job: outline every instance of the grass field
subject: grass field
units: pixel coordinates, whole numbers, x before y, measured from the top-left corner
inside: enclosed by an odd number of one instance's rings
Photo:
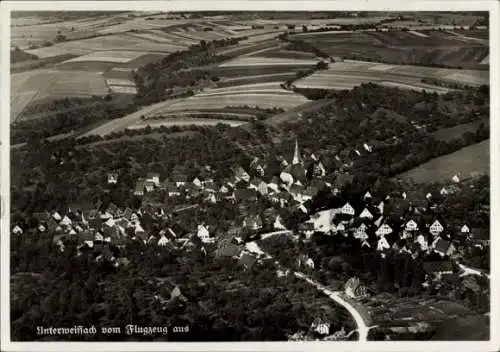
[[[386,32],[367,31],[363,32],[341,33],[305,33],[296,37],[315,46],[333,56],[398,64],[417,64],[421,65],[442,64],[453,67],[459,67],[472,69],[481,68],[480,63],[489,53],[489,46],[483,42],[466,40],[453,34],[436,31],[418,31],[419,35],[414,32],[392,31]]]
[[[86,55],[75,58],[65,61],[66,62],[96,61],[101,62],[126,63],[138,58],[144,54],[136,51],[121,51],[117,50],[115,51],[106,51],[96,52]]]
[[[35,70],[11,75],[11,120],[15,120],[24,107],[33,102],[48,98],[79,97],[103,96],[109,93],[103,75],[95,72],[72,71],[70,76],[64,71],[42,69],[44,70]]]
[[[397,176],[397,178],[412,180],[417,183],[448,181],[455,175],[459,175],[461,179],[468,177],[472,177],[487,174],[489,175],[490,161],[489,159],[490,153],[489,149],[490,145],[490,140],[488,140],[463,148],[453,153],[434,159],[411,170]]]
[[[421,78],[436,78],[446,82],[466,84],[476,86],[489,83],[489,71],[479,70],[465,70],[436,68],[420,66],[406,65],[392,65],[369,62],[347,60],[343,62],[331,63],[328,70],[317,71],[312,75],[295,82],[295,86],[299,88],[347,89],[349,89],[360,84],[369,82],[420,90],[424,89],[441,93],[449,91],[448,89],[427,84],[421,82]]]
[[[441,129],[431,134],[432,137],[438,140],[446,142],[457,138],[461,138],[464,133],[468,132],[475,133],[480,125],[481,123],[488,124],[488,118],[466,124],[462,124],[455,126],[449,128]]]
[[[221,63],[220,67],[248,67],[250,68],[262,66],[301,66],[301,65],[308,66],[313,66],[320,60],[316,59],[299,59],[285,58],[265,57],[254,56],[250,57],[239,58],[222,64]]]
[[[224,124],[232,126],[237,126],[245,123],[244,121],[234,120],[219,119],[199,118],[194,118],[185,117],[181,118],[168,118],[163,120],[151,121],[145,121],[138,124],[133,125],[126,127],[129,129],[137,129],[146,128],[148,125],[152,128],[157,128],[163,126],[167,127],[180,126],[196,125],[203,126],[214,126],[218,124]]]

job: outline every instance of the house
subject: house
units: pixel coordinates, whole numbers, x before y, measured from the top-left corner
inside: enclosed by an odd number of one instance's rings
[[[313,171],[313,176],[317,178],[321,178],[326,176],[326,170],[322,162],[320,161],[318,161],[318,162],[314,164]]]
[[[411,220],[406,223],[405,228],[406,231],[416,231],[418,230],[418,226],[416,222],[413,220]]]
[[[372,197],[372,196],[368,190],[364,195],[363,198],[364,200],[371,199]]]
[[[373,216],[370,211],[366,208],[364,208],[364,209],[359,216],[361,218],[373,219]]]
[[[232,169],[236,181],[242,181],[249,182],[250,180],[250,175],[240,166],[234,166]]]
[[[57,212],[55,212],[52,214],[52,218],[56,221],[58,221],[58,222],[62,220],[62,219],[61,215]]]
[[[219,188],[219,192],[222,194],[227,194],[229,192],[229,188],[225,185],[223,185]]]
[[[247,268],[251,268],[257,261],[257,258],[253,255],[247,252],[243,252],[239,258],[239,262],[244,266]]]
[[[428,249],[428,242],[424,235],[420,234],[420,236],[419,234],[415,240],[416,243],[420,245],[420,249],[423,251],[427,251]]]
[[[278,215],[275,220],[273,226],[274,229],[279,230],[286,230],[286,228],[281,222],[281,217]]]
[[[166,193],[168,196],[169,197],[176,197],[181,195],[181,193],[176,183],[174,182],[169,182],[166,187]]]
[[[438,238],[433,244],[433,248],[435,252],[439,254],[443,257],[445,256],[449,256],[453,255],[456,249],[454,245],[449,241]]]
[[[458,176],[456,175],[454,175],[452,179],[453,182],[458,183],[460,182],[460,180]]]
[[[13,229],[12,232],[13,234],[18,235],[22,234],[23,232],[22,228],[20,226],[16,225]]]
[[[382,236],[382,237],[387,235],[393,232],[392,228],[388,225],[387,224],[383,224],[383,225],[379,227],[375,233],[378,236]]]
[[[378,241],[377,244],[377,250],[379,251],[383,251],[391,248],[389,244],[384,236],[381,236]]]
[[[138,180],[136,183],[134,193],[135,196],[142,196],[144,195],[145,181],[146,180]]]
[[[242,226],[251,230],[256,231],[262,228],[263,224],[261,217],[258,214],[254,216],[250,215],[244,218]]]
[[[165,235],[161,235],[160,238],[157,243],[158,246],[166,246],[170,241]]]
[[[257,187],[257,191],[262,195],[267,195],[268,193],[268,185],[264,182],[262,180],[258,183]]]
[[[197,176],[192,182],[195,186],[200,188],[202,186],[202,182],[201,181]]]
[[[185,185],[187,181],[187,176],[183,174],[177,173],[170,176],[170,181],[174,182],[176,185],[176,187],[179,187]]]
[[[319,318],[316,318],[312,323],[310,327],[310,330],[315,332],[321,335],[329,335],[330,333],[330,324]]]
[[[214,242],[214,238],[211,238],[209,232],[208,228],[204,225],[202,224],[197,226],[197,237],[204,243],[209,243]]]
[[[347,215],[351,215],[352,217],[355,213],[355,211],[353,207],[348,203],[346,203],[341,209],[341,213]]]
[[[336,226],[337,233],[338,232],[344,232],[346,230],[345,226],[342,222],[340,223]]]
[[[366,233],[365,229],[364,229],[360,227],[358,228],[357,228],[354,234],[354,237],[359,240],[364,241],[367,239],[368,239],[368,235]]]
[[[108,184],[116,184],[118,179],[118,174],[116,173],[109,173],[108,176]]]
[[[444,196],[448,194],[448,190],[444,187],[440,190],[440,194]]]
[[[344,292],[346,296],[353,299],[358,298],[364,297],[368,296],[367,289],[365,286],[361,284],[361,283],[358,277],[353,277],[348,280],[344,286]]]
[[[461,233],[464,234],[469,234],[470,232],[470,228],[466,225],[464,224],[461,228]]]
[[[154,191],[155,187],[155,183],[152,181],[146,180],[144,183],[144,188],[146,192],[150,192]]]
[[[444,229],[440,222],[437,220],[435,220],[429,228],[429,232],[435,236],[438,236],[443,230]]]
[[[62,220],[61,220],[59,224],[62,226],[68,227],[72,225],[72,220],[66,215],[65,215]]]

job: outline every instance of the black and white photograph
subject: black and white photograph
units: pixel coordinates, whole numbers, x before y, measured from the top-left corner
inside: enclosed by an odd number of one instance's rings
[[[16,9],[16,1],[2,8],[2,20],[9,36],[2,36],[7,111],[2,114],[2,160],[2,185],[2,267],[2,329],[10,343],[87,342],[196,343],[209,349],[212,342],[287,342],[287,349],[309,350],[304,341],[333,350],[338,342],[358,351],[371,342],[420,342],[492,343],[492,317],[498,315],[498,307],[493,305],[493,256],[490,180],[493,152],[493,102],[498,116],[498,87],[493,88],[491,67],[498,66],[498,41],[493,48],[491,23],[498,30],[497,6],[438,10],[377,10],[301,7],[298,11],[292,1],[270,10],[256,2],[242,10],[220,4],[198,10],[192,6],[128,8],[117,3],[102,9],[98,1],[76,2],[80,8],[60,7],[56,0],[36,9]]]

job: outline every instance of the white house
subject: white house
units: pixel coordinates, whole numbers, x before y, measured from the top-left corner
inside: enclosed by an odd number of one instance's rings
[[[355,153],[359,156],[361,156],[361,154],[356,148]]]
[[[23,231],[20,226],[16,225],[13,229],[12,232],[13,234],[18,235],[22,234],[23,232]]]
[[[214,238],[210,238],[209,232],[206,226],[202,225],[198,225],[197,235],[201,240],[204,243],[208,243],[213,242]]]
[[[286,228],[281,222],[281,217],[278,215],[275,220],[274,224],[273,225],[274,229],[281,230],[286,230]]]
[[[359,228],[355,230],[354,236],[355,238],[360,240],[362,241],[364,241],[369,238],[364,229],[360,228]]]
[[[364,232],[367,228],[367,227],[363,222],[359,227],[359,229],[363,230]]]
[[[294,180],[292,175],[288,173],[284,172],[281,172],[280,174],[280,178],[283,182],[284,183],[288,185],[288,186],[292,185]]]
[[[418,235],[415,241],[417,243],[420,245],[422,251],[427,251],[428,249],[428,242],[426,238],[421,234],[419,235]]]
[[[392,228],[388,225],[387,224],[383,224],[376,232],[376,235],[379,236],[384,236],[389,234],[393,232]]]
[[[71,219],[67,216],[65,215],[63,219],[61,220],[59,224],[63,226],[70,226],[72,223]]]
[[[405,199],[407,198],[407,196],[406,192],[402,192],[402,198]]]
[[[440,190],[440,194],[443,195],[443,196],[448,194],[448,192],[446,188],[444,187]]]
[[[38,226],[38,230],[41,232],[45,232],[46,230],[45,226],[41,224]]]
[[[200,187],[202,186],[202,182],[196,177],[192,182],[195,186]]]
[[[364,142],[363,146],[365,150],[371,153],[372,151],[372,147],[365,143]]]
[[[157,173],[148,173],[147,176],[146,183],[148,182],[152,182],[155,186],[159,186],[160,184],[160,175]]]
[[[453,182],[458,183],[460,182],[460,180],[458,176],[456,175],[454,175],[452,179]]]
[[[432,198],[432,194],[431,193],[427,193],[426,196],[427,200],[428,199]]]
[[[62,219],[61,215],[58,212],[54,212],[52,215],[53,218],[57,221],[61,221]]]
[[[381,214],[383,214],[384,210],[384,203],[385,202],[381,201],[378,206],[378,208]]]
[[[371,198],[372,198],[372,196],[369,191],[367,191],[364,196],[363,199],[365,200]]]
[[[118,179],[118,175],[115,173],[111,173],[109,174],[108,175],[108,184],[116,184]]]
[[[353,207],[348,203],[346,203],[341,209],[341,213],[343,214],[350,215],[354,215],[355,212]]]
[[[94,240],[97,241],[104,241],[104,238],[101,233],[97,232],[94,236]]]
[[[383,216],[381,216],[373,223],[378,227],[380,227],[382,223],[383,219]]]
[[[429,232],[435,236],[438,236],[443,230],[444,229],[440,222],[437,220],[435,220],[433,224],[429,227]]]
[[[339,223],[336,228],[338,232],[341,232],[345,231],[345,227],[343,223]]]
[[[359,216],[360,218],[364,218],[373,219],[373,216],[370,211],[366,208],[365,208]]]
[[[416,222],[413,220],[411,220],[407,222],[405,228],[406,231],[416,231],[418,230],[418,226]]]
[[[305,265],[311,269],[314,269],[315,267],[314,261],[310,258],[308,258],[305,264]]]
[[[320,319],[315,319],[315,320],[311,325],[311,329],[319,334],[324,335],[329,335],[330,329],[330,324]]]
[[[470,228],[466,225],[464,224],[461,229],[461,232],[464,233],[470,233]]]
[[[378,251],[382,251],[390,248],[390,247],[387,241],[383,235],[378,241],[377,245],[377,249]]]
[[[158,241],[157,244],[159,246],[164,246],[168,243],[170,242],[168,238],[164,235],[162,235]]]

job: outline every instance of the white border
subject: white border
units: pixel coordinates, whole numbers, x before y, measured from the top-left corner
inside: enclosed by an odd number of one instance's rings
[[[0,192],[4,199],[4,215],[10,213],[10,143],[9,139],[10,125],[10,78],[9,74],[10,50],[10,30],[10,11],[21,10],[31,11],[52,10],[62,11],[81,10],[89,10],[116,11],[120,10],[139,11],[249,11],[253,10],[288,11],[490,11],[490,92],[491,96],[490,119],[491,123],[490,154],[491,180],[497,180],[499,176],[499,167],[497,157],[500,152],[499,134],[500,130],[499,98],[500,94],[498,65],[500,61],[499,44],[499,3],[495,1],[400,1],[390,3],[378,0],[368,1],[229,1],[98,1],[39,1],[1,1],[1,75],[0,100],[1,104],[0,135],[0,157],[1,185]],[[149,343],[139,342],[117,343],[72,343],[58,342],[32,343],[10,342],[10,300],[9,287],[10,253],[9,249],[10,217],[4,216],[1,226],[1,308],[1,351],[82,351],[86,350],[115,351],[139,351],[143,350],[160,351],[168,350],[183,351],[256,351],[319,351],[330,347],[337,351],[350,350],[385,351],[445,351],[449,350],[480,351],[500,351],[500,326],[497,321],[500,316],[499,293],[499,258],[494,255],[500,251],[500,243],[496,240],[491,240],[491,308],[490,341],[482,342],[365,342],[301,342],[291,343],[283,342],[229,343]],[[491,236],[499,232],[499,223],[494,221],[500,214],[499,202],[500,198],[500,190],[496,187],[491,187]]]

